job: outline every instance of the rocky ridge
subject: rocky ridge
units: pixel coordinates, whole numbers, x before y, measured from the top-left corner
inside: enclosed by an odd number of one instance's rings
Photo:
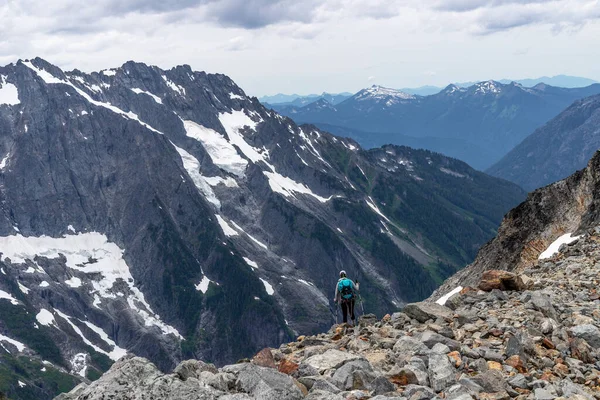
[[[362,315],[357,328],[335,324],[328,333],[301,337],[276,349],[264,349],[252,359],[218,369],[201,361],[185,361],[170,374],[163,375],[146,359],[128,356],[115,363],[109,372],[90,385],[82,384],[69,393],[58,396],[59,400],[130,399],[308,399],[312,400],[397,399],[423,400],[428,399],[519,399],[523,400],[568,399],[600,399],[600,294],[598,290],[600,266],[600,225],[587,230],[579,239],[564,245],[550,258],[541,260],[518,274],[496,270],[486,272],[476,287],[458,288],[435,303],[424,302],[408,304],[403,310],[378,320],[373,314]]]

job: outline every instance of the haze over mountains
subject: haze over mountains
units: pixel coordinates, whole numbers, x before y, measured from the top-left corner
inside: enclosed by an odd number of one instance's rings
[[[557,115],[576,100],[600,93],[600,83],[581,88],[562,88],[541,84],[528,88],[516,83],[503,84],[495,81],[486,81],[464,88],[451,84],[438,94],[427,96],[413,95],[402,91],[375,86],[363,90],[341,103],[334,105],[322,99],[302,107],[286,106],[273,106],[277,111],[292,118],[298,123],[312,123],[334,133],[351,137],[366,147],[376,147],[388,143],[407,145],[436,151],[465,161],[475,168],[484,170],[499,160],[536,129]]]
[[[200,358],[220,364],[248,356],[262,347],[276,345],[299,333],[317,332],[329,327],[333,319],[328,304],[340,268],[361,280],[369,311],[380,314],[429,295],[442,280],[474,258],[478,248],[492,237],[504,213],[526,196],[517,185],[477,172],[463,162],[426,151],[392,145],[366,151],[351,139],[336,137],[313,126],[302,126],[264,107],[224,75],[195,72],[188,65],[166,70],[131,61],[118,68],[87,74],[77,70],[66,72],[40,58],[0,67],[0,342],[3,346],[0,389],[18,398],[47,398],[82,379],[94,379],[127,350],[150,359],[162,369],[169,369],[183,358]]]
[[[515,80],[507,79],[496,80],[503,84],[508,84],[515,82],[527,87],[532,87],[540,83],[543,83],[552,86],[568,88],[576,88],[588,86],[598,82],[592,79],[565,75],[559,75],[551,77],[545,76],[537,78]],[[280,104],[283,105],[294,105],[309,104],[311,100],[315,101],[322,97],[328,100],[333,96],[345,97],[348,98],[352,96],[352,93],[347,92],[331,95],[325,92],[320,95],[316,94],[304,95],[293,94],[289,95],[279,93],[276,95],[259,97],[260,102],[272,105]],[[401,88],[400,91],[412,94],[424,96],[436,94],[443,90],[444,87],[428,85],[415,88]],[[469,87],[479,82],[471,81],[469,82],[455,82],[453,84],[459,87]],[[337,103],[330,101],[333,105]]]
[[[512,150],[496,164],[489,168],[486,172],[494,176],[498,176],[516,183],[527,190],[532,190],[549,184],[565,178],[577,170],[584,168],[590,158],[600,147],[600,96],[596,95],[577,101],[564,111],[545,125],[538,129]]]

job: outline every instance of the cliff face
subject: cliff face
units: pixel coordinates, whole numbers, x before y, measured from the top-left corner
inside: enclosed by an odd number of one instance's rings
[[[333,136],[312,126],[300,126],[263,106],[224,75],[200,73],[184,65],[167,70],[134,62],[99,72],[64,71],[40,58],[0,67],[0,325],[1,343],[19,343],[6,358],[5,380],[0,379],[0,392],[8,392],[10,398],[47,399],[81,381],[96,379],[127,351],[151,360],[163,371],[171,370],[183,359],[197,358],[223,365],[293,338],[296,332],[313,333],[329,329],[333,320],[328,303],[341,268],[360,281],[371,310],[378,314],[428,296],[443,279],[473,259],[477,248],[490,239],[503,214],[526,195],[512,183],[477,172],[464,163],[430,152],[394,146],[366,151],[350,139]]]
[[[600,223],[600,152],[596,152],[586,168],[565,179],[530,193],[526,200],[506,215],[495,238],[482,247],[473,263],[447,280],[429,299],[435,299],[456,287],[472,285],[478,281],[484,271],[492,269],[498,269],[510,271],[519,271],[535,264],[543,251],[553,242],[563,235],[570,233],[574,235]]]

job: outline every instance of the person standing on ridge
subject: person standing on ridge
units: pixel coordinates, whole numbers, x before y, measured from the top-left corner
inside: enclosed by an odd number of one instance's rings
[[[343,269],[340,273],[340,277],[336,285],[334,303],[338,303],[339,301],[342,310],[343,318],[343,323],[347,323],[348,312],[349,313],[352,321],[352,326],[354,325],[355,319],[355,315],[354,310],[356,293],[358,289],[352,280],[348,279],[345,271]]]

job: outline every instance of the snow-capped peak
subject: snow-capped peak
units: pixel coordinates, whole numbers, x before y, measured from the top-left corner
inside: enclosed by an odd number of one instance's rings
[[[492,80],[477,83],[474,88],[476,88],[475,93],[479,93],[483,94],[492,93],[496,94],[501,92],[502,88],[501,84]]]
[[[356,95],[356,100],[366,100],[370,99],[383,100],[388,100],[392,99],[405,100],[415,99],[415,96],[396,89],[386,88],[378,85],[374,85],[369,88],[364,89]]]

